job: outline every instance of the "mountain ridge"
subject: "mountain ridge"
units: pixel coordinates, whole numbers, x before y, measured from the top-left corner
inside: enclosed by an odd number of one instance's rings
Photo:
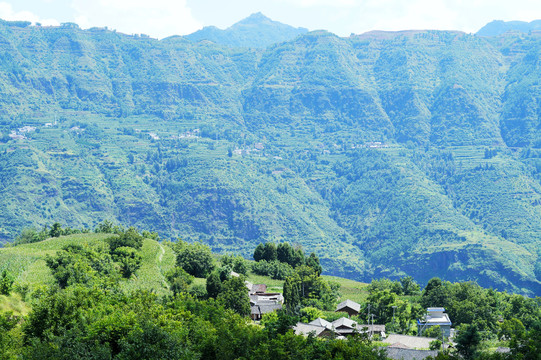
[[[201,240],[220,252],[237,251],[248,257],[257,241],[290,241],[322,255],[320,259],[331,274],[362,280],[378,276],[397,278],[412,273],[421,283],[436,275],[451,280],[475,280],[486,286],[529,294],[540,294],[541,266],[539,250],[541,189],[540,174],[536,79],[540,78],[536,61],[541,45],[537,36],[509,37],[500,46],[484,38],[462,33],[429,31],[387,39],[343,38],[324,32],[311,32],[264,49],[227,48],[208,42],[193,43],[181,38],[158,40],[93,29],[18,27],[2,23],[0,27],[0,187],[3,210],[0,219],[2,240],[12,239],[24,226],[42,226],[57,220],[73,227],[92,227],[103,218],[160,232],[161,236]]]

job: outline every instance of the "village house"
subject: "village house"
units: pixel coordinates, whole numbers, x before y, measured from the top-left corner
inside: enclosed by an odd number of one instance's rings
[[[309,332],[316,330],[316,336],[319,336],[318,334],[324,334],[320,336],[327,336],[332,334],[336,337],[345,338],[356,333],[367,333],[370,335],[378,334],[383,337],[385,336],[385,325],[359,325],[354,321],[346,317],[342,317],[332,322],[330,322],[321,318],[316,319],[307,324],[299,322],[294,328],[296,332],[302,333],[307,336]],[[324,331],[326,328],[327,332]]]
[[[445,337],[449,337],[451,333],[451,327],[452,323],[449,317],[445,312],[445,308],[432,307],[434,308],[427,308],[427,312],[424,318],[417,321],[418,330],[418,334],[422,335],[424,331],[434,326],[439,326],[442,331]]]
[[[355,302],[348,299],[338,304],[337,308],[334,312],[346,312],[350,316],[358,315],[360,311],[361,305]]]
[[[246,281],[245,283],[249,290],[250,303],[251,307],[251,316],[252,320],[261,320],[262,315],[282,309],[282,305],[284,300],[281,293],[266,293],[267,287],[265,284],[252,284]]]
[[[293,328],[296,335],[300,335],[307,336],[312,333],[315,337],[336,337],[337,335],[333,330],[328,328],[316,325],[303,323],[298,322]]]

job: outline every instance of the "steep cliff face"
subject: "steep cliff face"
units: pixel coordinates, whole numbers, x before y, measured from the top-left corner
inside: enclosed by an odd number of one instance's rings
[[[0,23],[0,207],[0,238],[10,240],[25,226],[42,226],[58,220],[72,227],[93,227],[101,220],[108,219],[160,232],[161,236],[200,239],[222,253],[234,249],[248,257],[260,241],[291,241],[319,254],[328,273],[369,281],[372,276],[414,276],[421,282],[438,275],[451,280],[479,280],[483,285],[539,295],[539,253],[541,214],[541,154],[539,147],[539,39],[534,36],[509,36],[489,40],[457,32],[426,31],[393,33],[375,32],[343,39],[326,32],[314,32],[260,50],[223,47],[207,42],[192,42],[178,36],[161,40],[129,36],[99,29],[84,31],[68,26],[56,28],[21,27]]]

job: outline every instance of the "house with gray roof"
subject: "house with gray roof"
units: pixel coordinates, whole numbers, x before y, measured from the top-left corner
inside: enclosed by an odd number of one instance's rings
[[[427,312],[425,316],[417,321],[418,330],[418,334],[422,335],[424,331],[434,326],[439,326],[443,333],[445,337],[449,337],[451,332],[451,327],[452,323],[449,317],[445,312],[445,309],[441,307],[437,308],[432,306],[431,308],[427,308]]]
[[[309,323],[309,324],[324,327],[330,329],[334,328],[333,327],[332,323],[326,320],[321,318],[317,318]]]
[[[351,300],[348,299],[338,304],[337,308],[335,312],[344,312],[348,313],[349,316],[358,315],[360,311],[361,305]]]
[[[260,320],[262,316],[262,315],[276,311],[282,309],[282,305],[280,302],[272,301],[258,301],[260,302],[252,303],[251,306],[251,316],[252,320]]]
[[[336,335],[334,331],[325,327],[320,326],[311,324],[302,323],[298,322],[293,328],[296,335],[300,335],[307,336],[312,333],[315,337],[335,337]]]

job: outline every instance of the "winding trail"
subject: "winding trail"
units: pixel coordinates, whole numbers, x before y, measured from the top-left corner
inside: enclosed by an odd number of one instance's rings
[[[165,250],[163,246],[159,243],[158,243],[160,247],[161,251],[161,255],[160,253],[158,260],[161,264],[163,257],[164,253],[165,255]]]

